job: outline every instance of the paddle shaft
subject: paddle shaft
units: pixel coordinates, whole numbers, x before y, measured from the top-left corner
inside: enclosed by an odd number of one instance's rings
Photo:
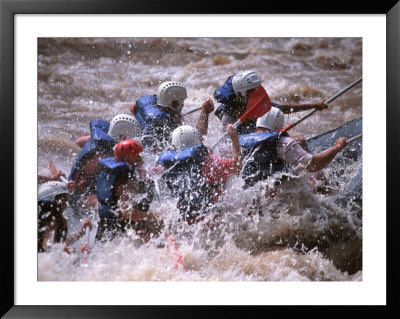
[[[202,107],[197,107],[199,108],[196,108],[182,114],[182,116],[186,116],[187,115],[198,111],[202,109]]]
[[[226,132],[222,134],[217,140],[210,148],[212,150],[214,149],[216,145],[220,142],[221,139],[225,137],[228,133],[229,132]],[[239,120],[235,122],[232,126],[235,131],[236,129],[241,122],[240,118]]]
[[[328,99],[324,104],[328,105],[329,104],[343,94],[362,81],[362,78],[359,78],[348,86],[339,92],[335,95]],[[306,119],[312,115],[318,110],[316,109],[314,109],[314,110],[307,114],[306,115],[295,122],[282,129],[282,131],[287,131]]]
[[[337,98],[349,90],[356,85],[362,81],[362,77],[361,77],[345,88],[341,91],[337,93],[337,94],[333,96],[325,102],[325,104],[329,104],[330,103]]]
[[[347,142],[348,144],[361,138],[362,136],[362,134],[358,135],[347,140]]]

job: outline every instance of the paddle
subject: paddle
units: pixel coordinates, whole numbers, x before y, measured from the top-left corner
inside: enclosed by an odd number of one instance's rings
[[[250,96],[247,105],[246,109],[244,113],[232,126],[235,130],[239,125],[240,123],[247,119],[254,119],[262,116],[266,113],[271,109],[271,102],[267,93],[263,87],[259,85],[255,90]],[[226,132],[221,135],[218,139],[211,147],[211,149],[214,149],[221,139],[229,133]]]
[[[360,134],[347,140],[347,144],[348,144],[361,138],[362,136],[362,134]]]
[[[324,104],[328,105],[329,104],[337,98],[343,94],[362,81],[362,78],[359,78],[348,86],[326,101],[325,102]],[[295,126],[309,117],[317,111],[317,109],[314,109],[314,110],[307,114],[306,115],[295,122],[290,124],[284,128],[279,131],[283,132],[286,132]]]
[[[202,107],[197,107],[199,108],[196,108],[182,114],[182,116],[186,116],[187,115],[198,111],[202,109]]]

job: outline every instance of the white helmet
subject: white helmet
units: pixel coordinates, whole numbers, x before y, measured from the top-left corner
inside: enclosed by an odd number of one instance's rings
[[[273,107],[272,106],[271,110],[261,117],[257,119],[256,123],[256,127],[260,127],[272,130],[279,130],[283,128],[284,126],[284,117],[283,113],[279,108]]]
[[[57,195],[64,194],[69,194],[68,190],[66,186],[66,183],[55,181],[51,181],[49,182],[44,183],[46,184],[41,185],[38,191],[38,201],[47,202],[54,202]]]
[[[125,114],[118,114],[111,121],[108,133],[115,140],[118,136],[123,135],[127,137],[128,139],[132,139],[136,137],[141,135],[141,129],[135,117]]]
[[[187,97],[187,91],[183,84],[173,81],[168,81],[161,84],[158,89],[157,96],[157,104],[163,107],[169,108],[175,111],[179,111],[182,109],[184,101]],[[172,101],[179,101],[179,106],[173,107],[171,105]]]
[[[234,91],[237,96],[239,92],[245,97],[246,95],[246,91],[252,89],[254,89],[261,85],[261,80],[260,78],[255,72],[251,71],[245,71],[245,72],[237,74],[233,77],[232,82],[232,86]]]
[[[184,125],[175,129],[172,134],[172,139],[171,143],[175,148],[176,151],[180,151],[184,149],[188,148],[201,144],[200,139],[200,135],[197,129],[189,125]]]

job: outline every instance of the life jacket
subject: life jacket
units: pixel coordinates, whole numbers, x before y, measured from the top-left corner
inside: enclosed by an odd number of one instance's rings
[[[97,174],[97,164],[99,157],[107,155],[110,156],[113,152],[113,147],[115,144],[114,140],[108,133],[110,123],[100,120],[92,120],[90,123],[90,128],[91,136],[78,154],[77,158],[71,170],[68,180],[74,180],[78,185],[80,192],[84,192],[84,187],[93,187],[95,183],[88,181],[92,179],[96,180]]]
[[[105,219],[116,220],[116,215],[112,212],[118,202],[118,198],[114,190],[115,183],[118,178],[124,177],[128,177],[131,171],[131,166],[123,162],[119,162],[115,161],[113,157],[109,157],[101,160],[97,163],[103,168],[99,174],[97,180],[97,197],[100,204],[99,213],[100,219]]]
[[[245,182],[245,188],[252,186],[259,181],[267,179],[270,176],[277,171],[284,170],[286,165],[284,161],[280,159],[277,152],[278,140],[285,133],[279,132],[263,132],[261,133],[255,133],[240,135],[239,138],[239,142],[241,147],[243,159],[243,167],[241,172],[241,176]]]
[[[172,131],[183,123],[176,123],[172,117],[167,113],[161,110],[157,105],[157,99],[156,95],[147,95],[138,99],[134,105],[133,112],[143,130],[142,137],[142,142],[143,146],[155,148],[157,150],[165,149],[166,142],[170,142],[170,136]]]
[[[201,174],[201,165],[203,161],[203,157],[208,154],[207,148],[203,144],[185,149],[180,152],[168,151],[163,152],[160,156],[157,163],[164,168],[164,172],[162,176],[168,186],[171,190],[173,195],[178,197],[178,202],[179,208],[185,219],[195,217],[202,213],[206,207],[210,204],[210,190],[205,180]]]
[[[111,157],[100,160],[99,164],[103,169],[100,173],[97,180],[97,195],[100,205],[98,211],[100,220],[95,239],[102,241],[112,240],[116,235],[125,233],[126,228],[131,228],[134,224],[137,231],[141,225],[148,224],[145,220],[137,222],[133,222],[120,217],[114,213],[117,207],[120,197],[115,191],[117,186],[116,184],[117,180],[129,183],[138,182],[137,186],[144,188],[139,192],[143,195],[141,199],[135,203],[132,203],[132,208],[144,211],[148,211],[151,202],[153,198],[154,182],[143,178],[143,174],[137,169],[139,164],[132,166],[122,162],[117,162]]]
[[[133,112],[140,125],[143,129],[150,125],[153,126],[169,118],[169,115],[158,107],[157,106],[157,99],[156,95],[147,95],[138,99],[134,105]]]
[[[232,115],[234,114],[234,110],[236,101],[236,95],[233,89],[232,82],[233,76],[230,76],[222,86],[214,92],[214,98],[215,98],[217,102],[221,103],[217,108],[214,113],[221,121],[223,113],[226,113]]]

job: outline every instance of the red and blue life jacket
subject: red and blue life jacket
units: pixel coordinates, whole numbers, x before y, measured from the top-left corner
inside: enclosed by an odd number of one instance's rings
[[[224,113],[229,115],[235,118],[236,100],[236,95],[233,89],[232,80],[234,76],[230,76],[226,81],[220,88],[215,91],[214,96],[217,102],[221,103],[217,108],[214,113],[221,121]],[[239,125],[236,130],[239,135],[252,133],[256,131],[256,119],[247,119]],[[282,109],[281,105],[275,102],[272,102],[271,105],[280,109]],[[238,120],[238,118],[235,119]]]
[[[230,76],[224,84],[220,88],[215,91],[214,96],[217,102],[221,103],[217,108],[214,113],[221,121],[224,113],[229,115],[235,118],[236,100],[236,95],[233,89],[232,82],[233,76]],[[236,130],[239,135],[244,134],[251,133],[255,131],[256,127],[256,120],[252,119],[249,119],[242,123],[238,126]]]

